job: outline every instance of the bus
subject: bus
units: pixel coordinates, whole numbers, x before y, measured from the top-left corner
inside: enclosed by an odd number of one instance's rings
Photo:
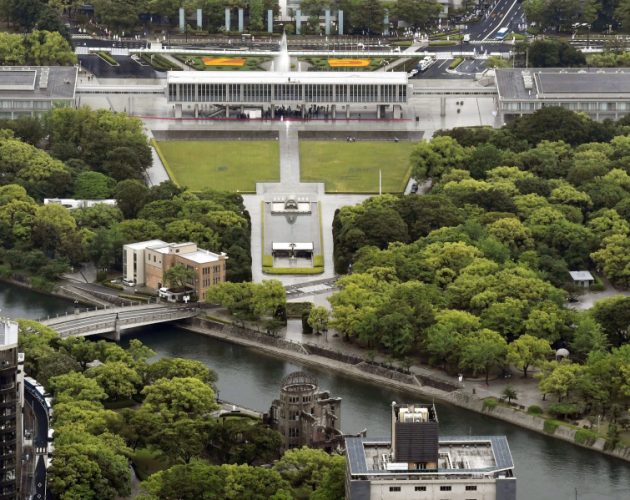
[[[498,30],[495,36],[495,39],[500,40],[504,40],[506,37],[508,33],[509,29],[508,27],[502,27],[502,28]]]

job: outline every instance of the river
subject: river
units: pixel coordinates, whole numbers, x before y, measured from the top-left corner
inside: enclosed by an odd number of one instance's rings
[[[630,499],[630,465],[625,462],[548,437],[466,410],[440,403],[436,405],[442,434],[505,434],[508,438],[516,468],[519,500],[585,500]],[[280,381],[284,375],[303,368],[294,363],[261,353],[253,349],[224,342],[168,326],[137,331],[124,337],[123,344],[131,338],[138,338],[155,350],[158,356],[176,356],[199,360],[215,370],[219,376],[218,389],[221,398],[260,411],[266,411],[274,398],[278,397]],[[347,432],[358,432],[364,428],[368,429],[368,436],[389,436],[390,401],[412,402],[418,398],[331,372],[308,367],[303,369],[316,376],[321,388],[330,390],[332,395],[342,397],[342,429]],[[3,315],[33,319],[71,309],[72,303],[0,283],[0,306]]]

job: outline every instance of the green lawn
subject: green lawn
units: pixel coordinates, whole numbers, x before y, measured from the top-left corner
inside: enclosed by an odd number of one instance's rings
[[[194,191],[202,190],[207,188],[230,191],[253,192],[257,181],[279,181],[279,153],[277,141],[213,141],[158,141],[160,156],[166,161],[169,174],[177,184],[188,187]]]
[[[407,142],[363,141],[350,143],[343,141],[309,141],[300,141],[300,156],[301,178],[302,182],[325,182],[326,192],[355,193],[377,193],[379,185],[379,168],[382,172],[382,186],[383,192],[399,193],[403,191],[410,173],[409,158],[415,142]]]

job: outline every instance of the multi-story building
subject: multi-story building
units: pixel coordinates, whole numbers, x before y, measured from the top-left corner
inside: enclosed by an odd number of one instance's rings
[[[197,247],[196,243],[168,243],[161,240],[150,240],[129,244],[123,246],[123,276],[125,280],[139,286],[157,290],[166,285],[164,275],[171,267],[180,264],[194,271],[193,277],[187,284],[196,294],[199,301],[205,300],[207,290],[211,287],[226,280],[226,265],[228,257],[225,253],[217,254]]]
[[[284,449],[306,446],[324,449],[329,452],[333,451],[341,445],[343,439],[341,431],[341,398],[330,396],[329,392],[319,390],[317,379],[303,372],[295,372],[286,376],[282,381],[280,399],[273,401],[269,414],[266,419],[270,426],[283,435],[283,445]]]
[[[597,69],[539,68],[523,69],[497,69],[495,77],[498,96],[498,112],[504,122],[526,114],[531,114],[544,107],[559,106],[573,111],[586,113],[595,120],[618,119],[630,112],[630,68]]]
[[[353,500],[435,499],[442,500],[516,500],[516,481],[511,453],[505,436],[439,436],[439,424],[435,406],[419,404],[411,405],[397,404],[392,402],[391,438],[345,437],[347,459],[346,476],[346,499]]]
[[[28,67],[23,66],[15,67],[0,67],[0,118],[17,118],[21,116],[38,116],[44,114],[54,107],[74,105],[77,75],[77,67],[72,66],[60,67],[53,66],[49,67],[38,66]]]
[[[20,405],[23,398],[23,355],[19,360],[18,351],[18,323],[0,317],[0,499],[13,499],[19,497],[21,454],[22,421]]]

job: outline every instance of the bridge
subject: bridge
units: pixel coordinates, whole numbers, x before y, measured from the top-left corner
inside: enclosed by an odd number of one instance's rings
[[[120,335],[124,330],[157,324],[172,322],[193,317],[199,313],[196,307],[187,305],[181,306],[153,304],[146,305],[97,309],[86,312],[72,314],[72,313],[41,321],[45,325],[56,331],[63,338],[75,336],[107,335],[116,341],[120,341]]]

